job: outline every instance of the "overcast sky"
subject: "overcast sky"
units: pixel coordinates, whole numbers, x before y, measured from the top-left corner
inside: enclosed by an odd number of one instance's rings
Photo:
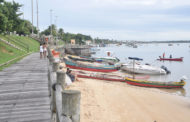
[[[46,29],[50,24],[50,9],[54,10],[53,11],[53,23],[57,25],[59,28],[63,28],[65,32],[80,33],[93,36],[91,37],[107,38],[121,40],[182,40],[190,40],[190,0],[39,0],[39,24],[40,30]],[[24,18],[31,21],[31,0],[14,0],[24,5],[20,11],[24,11]],[[32,0],[34,1],[34,24],[36,27],[36,0]],[[55,18],[57,15],[57,21]],[[13,0],[6,0],[11,1]]]

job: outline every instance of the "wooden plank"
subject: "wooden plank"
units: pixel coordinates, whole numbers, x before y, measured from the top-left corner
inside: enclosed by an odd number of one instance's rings
[[[0,72],[0,122],[18,122],[16,121],[23,122],[50,122],[51,120],[50,101],[48,91],[48,79],[47,75],[48,65],[48,60],[42,59],[39,58],[39,53],[34,53],[26,57],[17,63],[16,63]]]

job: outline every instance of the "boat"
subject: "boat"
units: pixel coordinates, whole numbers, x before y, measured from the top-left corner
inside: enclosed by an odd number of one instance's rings
[[[126,77],[125,80],[127,81],[125,82],[131,85],[146,87],[162,88],[181,88],[187,83],[183,80],[185,79],[182,79],[178,82],[166,82],[152,81],[140,80],[129,78]]]
[[[149,65],[143,64],[135,64],[134,66],[131,64],[123,64],[121,68],[121,70],[133,73],[142,74],[157,75],[167,74],[167,72],[163,69],[162,68]]]
[[[137,45],[133,45],[133,48],[138,48],[138,46]]]
[[[156,60],[165,61],[183,61],[183,57],[177,58],[164,58],[160,56],[159,59]]]
[[[66,67],[74,69],[86,70],[87,71],[103,72],[113,72],[118,70],[119,68],[113,65],[96,64],[94,63],[87,63],[75,61],[64,58],[64,59],[66,66]]]
[[[113,74],[107,74],[92,72],[77,71],[73,71],[75,72],[73,73],[77,75],[77,77],[82,78],[87,78],[94,79],[103,80],[112,81],[116,81],[125,82],[125,77],[133,78],[131,77],[133,76],[125,76],[127,75],[123,76],[125,75]],[[140,77],[135,77],[135,79],[142,79],[140,80],[144,79],[147,79],[151,76],[144,76]]]
[[[169,43],[168,46],[173,46],[173,44]]]
[[[144,64],[136,63],[135,60],[144,60],[139,58],[134,57],[130,57],[128,58],[133,60],[133,63],[122,64],[121,69],[121,70],[133,73],[142,74],[157,75],[167,74],[167,71],[164,69],[159,67],[153,66],[149,64]]]
[[[71,56],[67,56],[68,58],[73,60],[76,61],[82,61],[91,62],[95,62],[95,60],[94,59],[89,57],[87,58],[88,57],[83,57]]]
[[[109,57],[99,58],[93,57],[79,56],[81,57],[77,56],[67,56],[68,58],[73,60],[76,61],[92,62],[96,62],[104,64],[115,65],[113,64],[118,64],[119,60],[118,58],[114,57]]]
[[[100,58],[96,57],[92,58],[98,62],[106,62],[113,65],[114,64],[119,62],[120,61],[117,57],[113,57],[109,56],[111,57],[98,57]]]

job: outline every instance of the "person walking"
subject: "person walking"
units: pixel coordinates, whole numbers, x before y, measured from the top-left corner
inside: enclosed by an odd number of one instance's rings
[[[47,47],[45,42],[43,45],[43,52],[44,58],[48,57],[46,55],[47,51]]]
[[[43,47],[41,43],[40,46],[40,60],[43,56]]]

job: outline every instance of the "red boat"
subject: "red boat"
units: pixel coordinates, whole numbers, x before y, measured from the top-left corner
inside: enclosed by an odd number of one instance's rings
[[[156,60],[165,61],[183,61],[183,57],[177,58],[166,58],[158,57],[160,58]]]

